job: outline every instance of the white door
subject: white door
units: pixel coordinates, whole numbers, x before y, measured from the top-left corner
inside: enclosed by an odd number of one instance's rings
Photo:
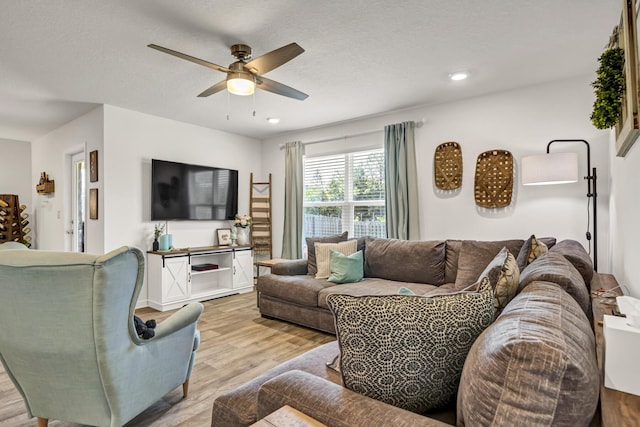
[[[84,151],[71,156],[71,177],[70,181],[71,185],[71,223],[67,232],[71,238],[71,251],[76,252],[85,252],[85,234],[86,212],[86,179],[85,154]]]

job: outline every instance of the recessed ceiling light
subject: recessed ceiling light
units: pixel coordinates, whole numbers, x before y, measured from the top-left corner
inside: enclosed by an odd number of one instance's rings
[[[280,122],[280,118],[273,117],[271,118],[267,118],[267,121],[271,124],[278,124]]]
[[[457,72],[449,75],[450,79],[454,81],[458,81],[466,79],[468,76],[469,75],[465,72]]]

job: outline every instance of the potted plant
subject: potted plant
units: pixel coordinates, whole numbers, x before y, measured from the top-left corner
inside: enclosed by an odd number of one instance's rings
[[[595,90],[596,99],[593,106],[593,111],[591,117],[592,122],[597,129],[607,129],[613,127],[618,123],[621,111],[622,99],[625,90],[624,69],[624,50],[618,47],[614,47],[606,50],[599,58],[600,66],[597,71],[597,78],[592,84]]]
[[[154,239],[152,248],[154,252],[155,251],[159,250],[159,242],[158,240],[160,236],[164,231],[165,229],[165,225],[163,224],[156,224],[154,228]]]
[[[242,215],[236,214],[235,217],[234,225],[237,231],[237,243],[240,245],[245,245],[249,244],[249,232],[252,222],[252,218],[248,215]]]

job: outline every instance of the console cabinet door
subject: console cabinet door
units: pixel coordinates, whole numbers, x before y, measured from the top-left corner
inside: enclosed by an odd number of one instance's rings
[[[253,258],[251,250],[234,251],[233,270],[233,288],[238,288],[252,286],[253,284]]]
[[[167,257],[164,261],[165,265],[162,271],[162,299],[163,303],[187,299],[190,297],[189,282],[189,266],[188,257],[184,256],[182,257]]]

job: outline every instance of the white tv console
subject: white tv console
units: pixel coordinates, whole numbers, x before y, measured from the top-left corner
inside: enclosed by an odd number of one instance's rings
[[[153,308],[162,311],[179,308],[190,302],[197,301],[202,301],[234,294],[249,292],[253,290],[253,252],[251,246],[210,246],[167,251],[147,251],[148,305]],[[211,266],[217,264],[217,269]]]

